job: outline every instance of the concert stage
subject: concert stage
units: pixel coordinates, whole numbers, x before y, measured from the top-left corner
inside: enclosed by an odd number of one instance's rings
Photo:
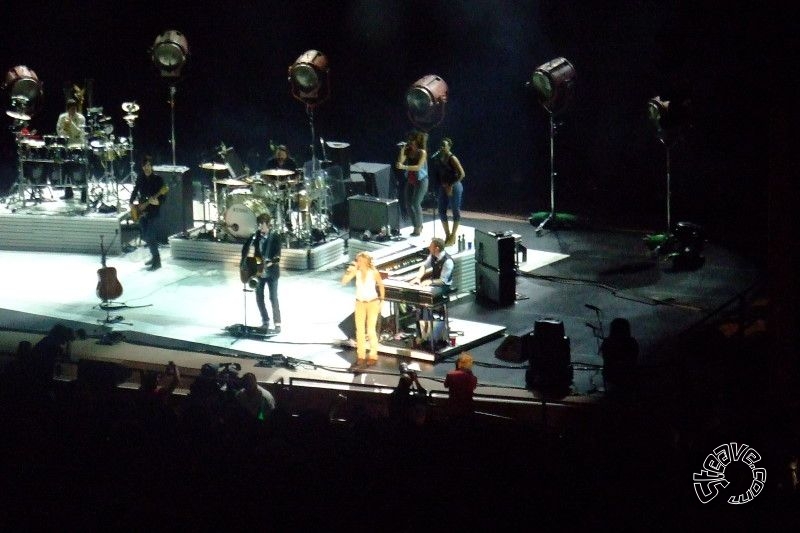
[[[116,268],[124,293],[110,310],[104,312],[95,293],[100,258],[94,254],[0,251],[4,274],[0,281],[3,326],[8,330],[20,331],[34,341],[58,320],[86,330],[90,338],[74,343],[73,352],[121,361],[129,365],[159,366],[172,359],[190,375],[208,361],[236,361],[267,383],[282,378],[345,386],[395,386],[398,363],[411,357],[389,345],[383,347],[378,364],[356,375],[348,370],[356,355],[339,323],[353,311],[353,286],[341,287],[340,278],[349,255],[344,253],[337,263],[312,270],[283,272],[280,282],[282,333],[268,340],[233,337],[225,328],[238,323],[259,324],[252,293],[243,293],[237,267],[229,262],[214,262],[173,258],[167,246],[162,251],[164,267],[154,273],[144,270],[145,247],[121,255],[109,257],[108,266]],[[465,332],[443,356],[420,360],[420,377],[426,389],[442,391],[442,381],[457,353],[467,347],[475,358],[480,394],[510,395],[529,400],[537,395],[525,388],[526,361],[505,361],[495,356],[498,349],[514,337],[531,331],[536,320],[546,318],[562,319],[570,341],[574,378],[569,398],[584,402],[596,395],[602,383],[596,337],[587,322],[607,328],[612,317],[628,317],[641,348],[640,366],[654,369],[672,355],[663,349],[674,338],[733,302],[759,279],[759,270],[713,242],[705,249],[706,264],[694,271],[675,271],[644,248],[639,233],[593,230],[565,230],[536,237],[530,223],[475,213],[463,224],[488,231],[509,230],[521,235],[529,253],[516,278],[516,300],[508,306],[479,301],[469,292],[448,304],[452,330]],[[256,366],[262,358],[279,354],[299,362],[290,369]],[[400,244],[424,247],[432,236],[432,222],[427,222],[423,236],[407,238]],[[492,327],[478,344],[468,341],[474,324]],[[4,334],[6,351],[14,349],[14,338]],[[102,338],[119,340],[113,347],[97,343]],[[601,311],[599,317],[584,304],[594,305]]]

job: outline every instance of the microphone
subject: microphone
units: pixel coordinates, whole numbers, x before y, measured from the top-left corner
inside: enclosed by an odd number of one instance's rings
[[[435,158],[439,156],[441,152],[441,148],[440,150],[438,150],[430,156],[432,157],[430,158]]]
[[[407,145],[407,142],[403,141],[401,141],[397,143],[396,146],[401,147],[403,147]]]
[[[585,307],[594,311],[599,312],[600,310],[599,308],[593,305],[589,304],[585,304]]]

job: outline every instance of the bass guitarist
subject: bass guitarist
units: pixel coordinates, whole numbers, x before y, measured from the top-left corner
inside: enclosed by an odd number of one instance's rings
[[[163,178],[153,172],[152,156],[146,155],[142,159],[142,173],[138,176],[130,198],[131,217],[139,222],[142,240],[146,242],[150,250],[151,258],[145,264],[150,272],[162,268],[158,246],[157,221],[159,215],[160,207],[168,191]],[[134,204],[138,197],[138,205]]]

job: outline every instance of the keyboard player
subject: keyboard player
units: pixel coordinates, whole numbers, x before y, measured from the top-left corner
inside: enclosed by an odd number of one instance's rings
[[[437,238],[433,238],[428,246],[429,254],[425,261],[421,264],[416,276],[411,281],[412,284],[441,286],[445,286],[449,291],[452,285],[454,265],[454,261],[445,250],[445,243],[443,239]],[[429,269],[431,270],[430,275],[426,276]]]

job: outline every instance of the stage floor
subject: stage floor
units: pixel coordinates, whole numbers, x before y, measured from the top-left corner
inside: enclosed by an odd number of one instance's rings
[[[100,258],[83,254],[0,251],[4,274],[0,278],[0,318],[5,329],[30,333],[33,341],[57,320],[85,329],[91,338],[75,342],[75,349],[97,357],[164,365],[168,359],[190,368],[198,368],[205,362],[234,358],[267,382],[279,375],[278,370],[256,367],[259,357],[280,354],[302,362],[289,375],[336,381],[395,385],[400,354],[383,353],[377,366],[357,375],[347,372],[355,354],[338,324],[353,311],[353,288],[339,283],[347,258],[314,271],[283,271],[280,283],[282,333],[267,340],[234,337],[224,329],[239,322],[257,326],[260,321],[252,293],[243,293],[237,268],[230,264],[170,258],[169,246],[162,248],[163,268],[155,272],[146,271],[143,264],[149,255],[144,247],[108,260],[108,267],[115,267],[124,291],[113,310],[103,311],[95,294]],[[486,305],[469,294],[450,304],[449,311],[457,330],[472,322],[496,327],[510,335],[531,331],[536,320],[548,317],[563,320],[570,343],[575,375],[572,392],[576,396],[592,395],[601,383],[597,340],[587,322],[607,328],[612,317],[628,317],[641,347],[640,365],[659,365],[663,342],[694,325],[758,280],[759,271],[742,259],[711,243],[706,250],[706,265],[693,272],[673,272],[642,246],[641,234],[592,230],[552,230],[537,238],[528,221],[473,213],[462,227],[518,233],[529,252],[516,281],[517,302],[505,307]],[[470,348],[481,387],[492,387],[524,395],[526,362],[509,363],[496,358],[495,351],[506,338],[502,334]],[[420,361],[421,377],[440,384],[460,349],[438,361]],[[96,341],[111,331],[121,334],[127,341],[110,347]],[[434,232],[433,222],[426,222],[425,233],[413,242],[425,247]],[[16,337],[6,336],[5,351],[13,348]],[[601,322],[587,304],[599,308]]]

